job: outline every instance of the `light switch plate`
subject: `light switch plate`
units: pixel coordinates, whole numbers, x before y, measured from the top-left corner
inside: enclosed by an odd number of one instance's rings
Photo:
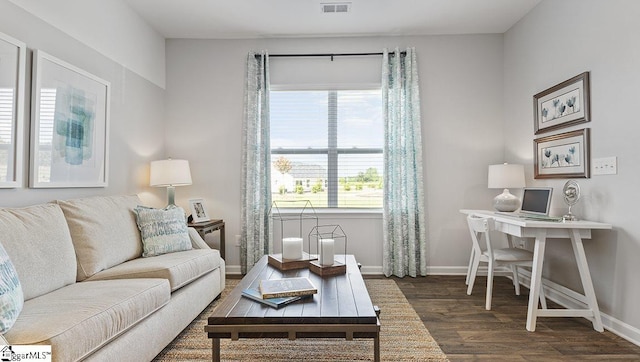
[[[603,158],[597,158],[592,160],[593,164],[593,175],[610,175],[617,174],[617,157],[605,157]]]

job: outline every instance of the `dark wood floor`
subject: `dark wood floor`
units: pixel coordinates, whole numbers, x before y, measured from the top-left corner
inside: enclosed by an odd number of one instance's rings
[[[492,310],[486,312],[484,305],[486,277],[477,277],[473,295],[467,296],[464,276],[429,276],[414,278],[393,278],[423,321],[427,328],[451,361],[578,361],[582,360],[597,361],[640,361],[640,347],[635,345],[608,331],[601,333],[595,331],[589,321],[583,318],[539,318],[535,332],[527,332],[525,327],[528,297],[528,289],[523,287],[521,296],[515,295],[510,279],[503,277],[495,277]]]

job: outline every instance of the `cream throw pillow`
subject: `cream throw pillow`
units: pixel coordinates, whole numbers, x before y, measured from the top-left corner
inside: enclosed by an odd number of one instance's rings
[[[184,210],[179,207],[175,207],[164,209],[156,209],[143,206],[137,206],[134,210],[141,235],[143,246],[143,252],[142,257],[149,257],[163,254],[192,249],[191,241],[188,234],[188,230]]]

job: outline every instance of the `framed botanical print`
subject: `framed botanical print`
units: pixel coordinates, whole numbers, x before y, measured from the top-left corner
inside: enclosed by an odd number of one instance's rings
[[[535,134],[537,134],[590,121],[590,89],[589,72],[585,72],[539,93],[534,96],[534,124]]]
[[[26,51],[26,44],[0,32],[0,188],[18,188],[23,186],[23,147],[25,123],[24,113]]]
[[[30,169],[30,188],[106,187],[108,183],[109,113],[110,90],[111,83],[37,49],[34,53],[33,70]]]
[[[590,133],[588,128],[534,139],[534,179],[557,178],[590,178]]]

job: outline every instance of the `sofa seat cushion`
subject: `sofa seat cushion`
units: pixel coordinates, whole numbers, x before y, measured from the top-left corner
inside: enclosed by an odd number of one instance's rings
[[[135,279],[126,281],[120,280],[85,282],[73,284],[25,302],[24,308],[12,329],[4,335],[11,344],[43,344],[52,346],[52,353],[58,361],[75,361],[88,355],[133,326],[166,304],[170,298],[168,281],[160,279]]]
[[[132,278],[160,278],[169,280],[172,292],[220,266],[220,255],[218,250],[210,249],[193,249],[191,250],[160,255],[152,258],[140,258],[132,260],[93,275],[89,280],[100,280]]]

